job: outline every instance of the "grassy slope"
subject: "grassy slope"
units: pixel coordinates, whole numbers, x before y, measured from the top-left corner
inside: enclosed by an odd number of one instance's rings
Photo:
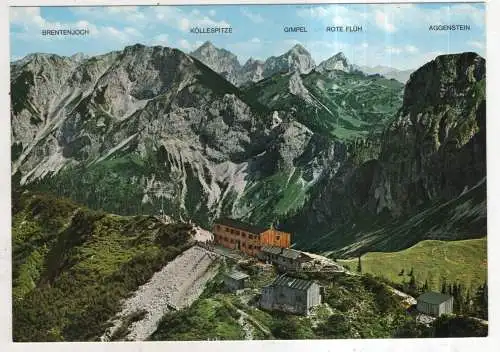
[[[89,210],[76,204],[47,195],[25,193],[20,196],[15,195],[13,200],[12,247],[13,263],[13,333],[15,341],[55,341],[94,340],[105,330],[107,320],[119,310],[119,302],[147,280],[158,270],[189,246],[190,225],[165,225],[151,217],[123,217]]]
[[[487,275],[486,261],[487,257],[486,238],[467,240],[449,241],[425,240],[414,246],[398,252],[370,252],[361,257],[362,268],[364,272],[383,277],[397,283],[409,280],[408,274],[412,268],[416,280],[421,286],[427,279],[432,288],[438,289],[441,280],[445,277],[448,282],[458,281],[468,287],[475,289],[486,281]],[[354,270],[357,266],[358,258],[346,260],[337,260],[342,264],[346,264]],[[398,275],[402,269],[406,272],[403,276]]]

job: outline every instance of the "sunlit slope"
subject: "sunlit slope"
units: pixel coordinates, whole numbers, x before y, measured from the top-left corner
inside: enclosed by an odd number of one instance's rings
[[[445,279],[448,283],[459,282],[467,288],[471,287],[474,289],[485,282],[487,278],[487,238],[452,241],[424,240],[414,246],[398,252],[369,252],[361,257],[362,270],[363,272],[385,277],[394,282],[401,283],[408,280],[412,269],[416,280],[419,285],[423,285],[427,279],[430,288],[439,289],[441,283]],[[346,264],[355,271],[358,263],[358,258],[346,260],[338,260],[341,264]]]

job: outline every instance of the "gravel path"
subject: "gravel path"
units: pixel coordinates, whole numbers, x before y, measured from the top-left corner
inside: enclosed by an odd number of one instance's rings
[[[325,266],[335,268],[336,270],[340,272],[344,272],[345,270],[343,267],[331,259],[321,255],[313,253],[303,251],[299,251],[313,258],[314,260],[319,261],[321,266]]]
[[[245,336],[245,340],[253,340],[253,328],[251,324],[245,319],[243,315],[240,315],[240,317],[238,320],[238,322],[242,328],[242,329],[244,332]]]
[[[246,323],[250,325],[250,321],[255,324],[255,326],[265,334],[267,335],[271,335],[271,333],[269,329],[265,327],[256,319],[252,316],[248,314],[244,311],[238,308],[233,304],[230,302],[227,303],[240,314],[240,318],[238,321],[243,328],[245,333],[245,338],[250,337],[253,339],[253,334],[251,334],[251,331],[247,331],[251,328],[253,329],[254,328],[247,325],[245,328],[242,324]]]
[[[195,233],[194,238],[196,241],[203,242],[207,242],[212,241],[214,240],[214,236],[211,232],[204,229],[198,226],[194,226]]]
[[[413,297],[403,292],[396,289],[391,286],[388,286],[391,291],[395,294],[402,298],[403,298],[403,300],[406,304],[411,305],[417,304],[417,300]]]
[[[201,247],[195,246],[187,250],[164,267],[158,272],[154,274],[150,281],[139,288],[132,297],[124,301],[122,311],[112,320],[113,326],[101,337],[101,341],[109,341],[110,337],[121,325],[124,318],[133,313],[144,309],[147,313],[143,319],[131,324],[130,331],[124,340],[141,341],[146,340],[156,329],[161,317],[170,310],[183,308],[190,305],[201,295],[207,282],[216,275],[219,264],[215,262],[216,256]]]

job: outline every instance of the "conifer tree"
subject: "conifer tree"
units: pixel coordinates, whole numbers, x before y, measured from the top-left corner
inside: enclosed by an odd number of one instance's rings
[[[441,285],[441,293],[445,294],[447,290],[447,287],[446,278],[442,278]]]
[[[487,283],[482,284],[484,285],[479,286],[479,287],[476,292],[474,299],[474,310],[476,315],[480,318],[487,320],[488,318],[488,292]]]
[[[471,303],[470,290],[469,288],[466,292],[465,299],[465,306],[464,313],[469,314],[471,311]]]
[[[358,259],[358,263],[357,270],[360,274],[362,272],[361,259],[361,254],[359,254]]]
[[[415,292],[417,289],[416,281],[414,276],[413,273],[410,277],[409,284],[408,283],[409,289],[413,292]]]

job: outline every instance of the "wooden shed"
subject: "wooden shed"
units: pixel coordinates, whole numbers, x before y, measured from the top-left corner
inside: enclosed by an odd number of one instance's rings
[[[227,290],[231,291],[235,291],[244,289],[246,286],[246,281],[248,280],[249,276],[246,274],[239,271],[234,271],[224,275],[224,284]]]
[[[421,313],[429,315],[438,317],[444,314],[453,314],[453,296],[436,292],[427,292],[420,295],[417,299],[417,310]]]

